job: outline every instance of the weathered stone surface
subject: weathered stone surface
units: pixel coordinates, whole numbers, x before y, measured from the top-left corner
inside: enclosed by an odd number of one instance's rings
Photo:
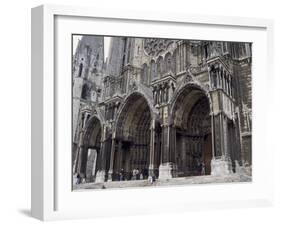
[[[170,163],[163,163],[165,164],[161,164],[159,167],[159,178],[160,180],[167,179],[171,179],[173,177],[172,174],[172,164]]]
[[[233,175],[215,176],[198,176],[186,177],[158,180],[152,183],[148,180],[128,181],[116,181],[100,183],[87,183],[76,185],[74,185],[74,190],[93,189],[111,189],[122,188],[145,187],[168,186],[190,185],[197,184],[206,184],[215,183],[222,184],[226,183],[245,182],[251,182],[251,176],[244,174],[231,174]]]
[[[105,181],[105,171],[103,170],[99,170],[96,175],[96,179],[95,182],[97,183],[101,183]]]
[[[88,184],[77,185],[77,188],[101,188],[135,186],[149,186],[156,179],[155,185],[194,183],[209,183],[239,181],[249,181],[251,177],[251,122],[252,118],[251,43],[237,43],[213,41],[152,39],[120,37],[112,37],[108,59],[104,60],[104,40],[102,36],[83,36],[78,45],[73,58],[73,117],[72,121],[73,141],[73,173],[85,179]]]
[[[216,176],[223,176],[228,175],[233,173],[232,170],[231,162],[226,160],[218,159],[212,159],[211,164],[211,175]]]

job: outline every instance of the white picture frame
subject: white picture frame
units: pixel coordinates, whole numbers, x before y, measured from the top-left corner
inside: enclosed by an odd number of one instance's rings
[[[167,13],[139,12],[95,9],[90,8],[50,5],[44,5],[32,9],[32,187],[32,194],[31,209],[32,216],[42,220],[49,220],[137,214],[180,211],[199,209],[245,207],[271,205],[273,201],[273,177],[269,177],[262,169],[273,172],[273,150],[269,148],[266,138],[260,139],[268,130],[266,124],[267,110],[271,103],[259,94],[264,90],[269,96],[271,92],[270,88],[273,83],[272,63],[273,55],[273,24],[272,20],[234,17],[223,17]],[[206,39],[246,41],[257,43],[253,53],[253,139],[253,182],[246,184],[208,185],[199,185],[155,188],[151,189],[135,189],[106,191],[76,192],[71,192],[71,170],[68,178],[66,169],[71,162],[65,161],[65,166],[61,159],[71,157],[71,149],[67,148],[72,142],[61,144],[57,137],[62,137],[59,131],[62,123],[68,122],[62,120],[60,110],[63,104],[69,115],[69,102],[62,98],[69,93],[69,87],[59,79],[67,78],[59,75],[70,70],[69,65],[64,65],[67,69],[61,69],[56,68],[58,62],[66,62],[60,60],[60,40],[71,33],[77,33],[78,29],[80,33],[93,34],[139,36],[148,36],[158,31],[157,36],[162,37],[173,37],[191,39]],[[87,23],[93,23],[98,26],[94,31],[88,31]],[[194,28],[194,33],[186,36],[186,27]],[[119,29],[114,23],[120,24],[124,29]],[[204,29],[210,29],[208,36]],[[65,73],[67,77],[71,78],[71,74]],[[260,154],[266,151],[266,157]],[[102,30],[107,26],[112,29]],[[183,32],[181,37],[180,31],[179,26]],[[136,29],[140,27],[146,31]],[[71,125],[64,124],[67,128]],[[169,25],[169,29],[164,28]],[[232,33],[237,31],[242,33]],[[111,202],[110,207],[107,202]],[[69,60],[67,64],[71,64]]]

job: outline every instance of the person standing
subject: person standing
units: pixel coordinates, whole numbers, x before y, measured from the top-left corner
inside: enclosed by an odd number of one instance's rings
[[[136,179],[139,180],[139,175],[140,177],[139,173],[139,169],[137,167],[136,172]]]
[[[122,181],[124,180],[124,172],[123,168],[122,168],[119,174],[119,180]]]
[[[134,167],[133,172],[133,180],[136,180],[136,169]]]
[[[140,176],[140,180],[143,180],[143,173],[141,171]]]
[[[80,179],[81,180],[80,174],[78,173],[77,172],[76,180],[76,184],[80,184],[81,183]]]
[[[203,162],[201,165],[201,175],[205,175],[205,164]]]

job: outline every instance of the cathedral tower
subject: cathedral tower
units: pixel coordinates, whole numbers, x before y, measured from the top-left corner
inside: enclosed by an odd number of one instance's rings
[[[99,101],[102,88],[102,77],[104,68],[104,38],[101,36],[83,36],[78,42],[75,52],[75,55],[73,55],[73,67],[72,71],[73,81],[72,87],[73,97],[72,137],[73,141],[73,149],[77,150],[79,146],[79,140],[80,134],[78,134],[85,125],[87,120],[90,118],[91,109],[88,107],[93,106]],[[73,159],[76,159],[74,152],[73,154]]]

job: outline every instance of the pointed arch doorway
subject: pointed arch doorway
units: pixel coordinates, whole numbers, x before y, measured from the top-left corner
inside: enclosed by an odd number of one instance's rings
[[[96,117],[92,117],[87,123],[83,143],[83,151],[80,157],[81,166],[80,167],[80,172],[86,179],[89,182],[95,181],[98,171],[101,170],[102,166],[102,157],[101,142],[102,126],[100,120]]]
[[[204,91],[198,87],[194,86],[186,86],[180,90],[176,100],[175,100],[172,111],[173,119],[173,125],[175,129],[175,144],[174,157],[177,169],[177,176],[180,177],[192,176],[207,175],[211,174],[211,161],[213,156],[212,149],[212,132],[211,127],[210,104],[209,100]]]
[[[142,175],[142,179],[147,179],[148,177],[151,154],[151,120],[152,122],[151,111],[149,105],[145,97],[139,93],[133,93],[127,98],[126,102],[121,111],[116,123],[116,135],[115,139],[116,147],[114,151],[113,170],[113,180],[120,180],[120,174],[122,174],[124,180],[129,180],[133,179],[133,169],[138,170],[141,175]]]

